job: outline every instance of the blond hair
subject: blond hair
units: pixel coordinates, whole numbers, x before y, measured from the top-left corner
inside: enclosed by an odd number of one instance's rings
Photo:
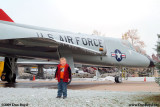
[[[61,60],[65,60],[66,62],[66,58],[65,57],[61,57],[60,60],[61,62]]]

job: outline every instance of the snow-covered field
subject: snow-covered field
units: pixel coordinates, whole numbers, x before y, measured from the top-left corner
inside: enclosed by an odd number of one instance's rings
[[[0,98],[0,106],[7,103],[12,104],[27,104],[29,105],[25,107],[126,107],[124,106],[128,107],[130,103],[131,104],[137,104],[139,103],[144,104],[143,102],[137,101],[137,98],[140,98],[144,96],[142,95],[148,95],[157,94],[159,93],[140,92],[115,92],[105,91],[77,90],[68,90],[68,98],[66,99],[59,99],[55,98],[57,93],[57,90],[55,89],[39,88],[0,88],[0,93],[1,91]]]
[[[111,76],[108,76],[104,78],[97,78],[99,79],[95,78],[72,78],[72,81],[110,81],[114,82],[115,80],[115,78]],[[126,80],[123,78],[123,81],[145,81],[144,80],[145,77],[128,77],[128,79]],[[146,77],[146,83],[147,82],[154,82],[155,81],[155,77]],[[55,79],[37,79],[34,81],[55,81]],[[17,79],[17,81],[32,81],[29,79]]]

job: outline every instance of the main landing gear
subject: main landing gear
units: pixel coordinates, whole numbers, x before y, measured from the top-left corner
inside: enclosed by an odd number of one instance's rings
[[[118,74],[116,74],[115,78],[115,82],[118,83],[122,83],[122,73],[120,69],[116,69],[118,70]]]
[[[1,78],[2,81],[7,81],[9,83],[15,83],[16,81],[16,76],[17,68],[16,61],[17,63],[17,58],[11,57],[5,57],[4,66],[4,68]]]

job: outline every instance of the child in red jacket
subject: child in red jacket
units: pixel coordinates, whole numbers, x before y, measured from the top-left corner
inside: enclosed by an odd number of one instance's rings
[[[55,79],[58,80],[58,88],[57,97],[55,98],[61,98],[61,97],[63,93],[63,99],[67,98],[67,84],[69,80],[70,82],[71,76],[71,69],[67,63],[66,58],[62,57],[61,59],[60,57],[60,63],[61,64],[57,65],[57,67],[55,75]]]

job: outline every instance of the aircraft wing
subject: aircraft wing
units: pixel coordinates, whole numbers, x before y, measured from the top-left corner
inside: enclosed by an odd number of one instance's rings
[[[26,25],[18,24],[11,22],[4,21],[0,21],[0,38],[1,44],[0,42],[0,47],[4,47],[4,45],[7,46],[6,43],[10,43],[12,46],[19,47],[24,47],[24,49],[27,48],[31,47],[35,47],[37,49],[38,49],[37,47],[46,47],[44,48],[45,49],[41,48],[42,51],[47,51],[49,52],[54,50],[55,51],[57,50],[59,46],[66,46],[66,47],[71,49],[72,51],[73,52],[82,54],[97,55],[102,55],[103,53],[98,50],[90,49],[89,47],[85,47],[80,45],[77,45],[65,42],[59,40],[58,35],[64,34],[64,33],[69,35],[73,35],[72,33],[68,32],[51,29],[48,29],[40,27],[30,26]],[[57,36],[55,37],[55,39],[53,35]],[[43,36],[42,34],[43,32]]]
[[[60,63],[53,61],[49,61],[37,59],[18,59],[17,62],[18,65],[57,65]]]

